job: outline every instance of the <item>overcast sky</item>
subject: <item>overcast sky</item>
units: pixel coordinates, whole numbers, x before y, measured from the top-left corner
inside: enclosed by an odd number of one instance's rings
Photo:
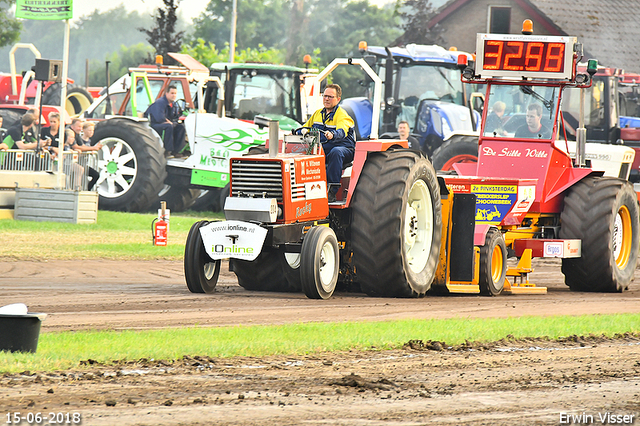
[[[122,0],[73,0],[73,8],[74,18],[78,18],[83,15],[87,15],[97,9],[103,12],[114,8],[124,3],[127,10],[137,10],[142,13],[146,12],[151,14],[157,8],[163,6],[162,0],[127,0],[126,2]],[[182,0],[179,5],[178,12],[182,16],[189,21],[205,10],[210,0]],[[394,0],[370,0],[370,3],[380,5],[388,3]]]

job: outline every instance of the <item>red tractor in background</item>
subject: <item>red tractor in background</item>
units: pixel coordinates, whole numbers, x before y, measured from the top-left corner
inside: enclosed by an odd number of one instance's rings
[[[330,298],[338,283],[356,283],[367,295],[389,297],[417,297],[432,289],[452,293],[480,293],[493,296],[503,293],[543,293],[547,291],[528,282],[532,257],[561,257],[565,282],[572,290],[618,292],[626,289],[633,278],[640,244],[638,203],[632,185],[624,179],[606,177],[585,166],[584,150],[586,131],[580,118],[576,162],[570,158],[568,144],[556,142],[563,90],[568,87],[588,88],[596,68],[595,60],[584,75],[576,71],[582,48],[574,37],[478,34],[476,68],[462,66],[464,81],[487,85],[487,102],[499,100],[520,114],[535,109],[541,125],[549,130],[524,137],[517,131],[480,136],[478,164],[455,164],[458,173],[438,175],[423,153],[407,149],[406,142],[375,138],[357,142],[353,166],[346,169],[336,203],[328,203],[324,159],[313,132],[301,137],[286,137],[283,143],[295,142],[305,149],[287,149],[272,144],[269,154],[249,155],[231,159],[231,193],[225,204],[226,222],[196,222],[190,230],[185,247],[184,268],[188,289],[197,293],[214,293],[222,259],[228,258],[241,286],[248,290],[303,291],[309,298]],[[517,267],[506,266],[509,255],[520,258]],[[378,77],[366,64],[360,64],[375,82]],[[277,127],[273,125],[269,140],[277,140]],[[379,105],[380,91],[374,92],[373,105]],[[482,125],[484,129],[489,108],[485,108]],[[327,74],[323,71],[318,77],[318,83]]]
[[[61,75],[58,75],[58,81],[51,81],[39,82],[34,79],[35,75],[33,70],[26,71],[22,74],[18,74],[16,68],[15,51],[22,48],[31,50],[36,59],[41,59],[41,54],[33,44],[18,43],[10,50],[10,74],[0,73],[0,115],[4,117],[3,127],[7,128],[16,123],[29,108],[43,105],[42,115],[48,125],[48,113],[52,111],[59,111],[61,103]],[[74,85],[73,79],[67,79],[67,96],[65,108],[69,117],[77,117],[93,103],[93,97],[86,89]],[[63,72],[60,67],[59,72]]]

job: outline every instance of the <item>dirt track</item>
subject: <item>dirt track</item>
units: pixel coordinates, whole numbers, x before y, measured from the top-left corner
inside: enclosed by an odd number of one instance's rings
[[[6,422],[8,412],[81,412],[84,425],[339,424],[413,425],[426,424],[563,424],[563,413],[588,414],[596,425],[605,414],[634,416],[632,425],[640,422],[640,337],[636,335],[613,340],[504,342],[492,347],[451,348],[426,342],[427,349],[418,343],[399,351],[331,353],[304,357],[223,360],[206,358],[107,366],[93,365],[76,371],[41,375],[4,375],[0,380],[0,422]],[[217,294],[196,296],[186,291],[180,262],[125,262],[103,261],[61,262],[0,262],[0,305],[22,301],[33,311],[49,313],[42,332],[57,330],[147,328],[188,325],[270,324],[311,321],[385,320],[401,318],[494,317],[625,312],[640,312],[640,273],[630,291],[622,294],[570,293],[563,283],[558,261],[538,260],[530,281],[550,287],[547,295],[430,297],[413,300],[381,299],[341,292],[328,301],[312,301],[299,294],[250,293],[237,286],[234,276],[224,270]]]

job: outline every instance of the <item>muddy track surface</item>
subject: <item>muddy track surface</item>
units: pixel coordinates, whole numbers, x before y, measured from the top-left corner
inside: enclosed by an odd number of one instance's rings
[[[214,359],[206,356],[164,361],[141,360],[104,366],[88,360],[76,370],[51,373],[26,373],[0,376],[0,424],[6,424],[8,413],[42,413],[45,420],[39,424],[53,424],[49,413],[80,414],[83,425],[421,425],[425,424],[504,425],[615,424],[640,424],[640,334],[631,334],[612,339],[574,337],[557,342],[544,340],[502,341],[495,344],[450,347],[444,342],[409,341],[404,349],[392,351],[355,351],[296,357]],[[547,295],[524,295],[489,298],[477,296],[433,296],[415,300],[377,299],[354,293],[338,293],[329,301],[310,301],[301,294],[247,292],[238,286],[234,275],[223,268],[217,292],[211,295],[190,295],[184,282],[181,262],[126,262],[93,260],[72,262],[0,262],[0,304],[25,302],[32,312],[48,313],[42,332],[88,329],[141,329],[193,325],[276,324],[311,321],[384,320],[406,318],[479,318],[539,315],[640,312],[640,273],[628,292],[620,294],[571,293],[563,284],[559,260],[536,260],[530,281],[549,288]],[[580,420],[569,415],[584,415]]]

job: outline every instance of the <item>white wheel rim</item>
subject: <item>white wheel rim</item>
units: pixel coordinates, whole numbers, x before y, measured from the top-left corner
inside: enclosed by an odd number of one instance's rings
[[[319,273],[320,283],[324,291],[328,293],[332,291],[332,287],[331,283],[333,279],[335,271],[336,256],[332,244],[328,241],[323,244],[320,254],[319,264]]]
[[[203,270],[205,278],[209,281],[210,280],[214,277],[217,262],[208,262],[204,264]]]
[[[129,190],[135,181],[137,176],[137,158],[131,146],[121,139],[117,138],[107,138],[100,141],[103,145],[102,149],[98,152],[99,156],[98,165],[100,175],[96,183],[99,195],[108,198],[116,198],[121,196]]]
[[[407,199],[405,218],[404,235],[404,243],[405,257],[411,269],[414,273],[419,273],[423,271],[429,258],[433,235],[433,206],[430,194],[429,188],[423,180],[417,180],[412,186]]]
[[[622,249],[622,244],[624,235],[623,234],[624,229],[623,225],[623,221],[621,216],[618,211],[615,218],[612,236],[612,243],[613,247],[614,259],[618,259],[619,256]]]
[[[301,258],[301,254],[299,253],[285,253],[285,259],[288,265],[293,269],[298,269],[300,266]]]

